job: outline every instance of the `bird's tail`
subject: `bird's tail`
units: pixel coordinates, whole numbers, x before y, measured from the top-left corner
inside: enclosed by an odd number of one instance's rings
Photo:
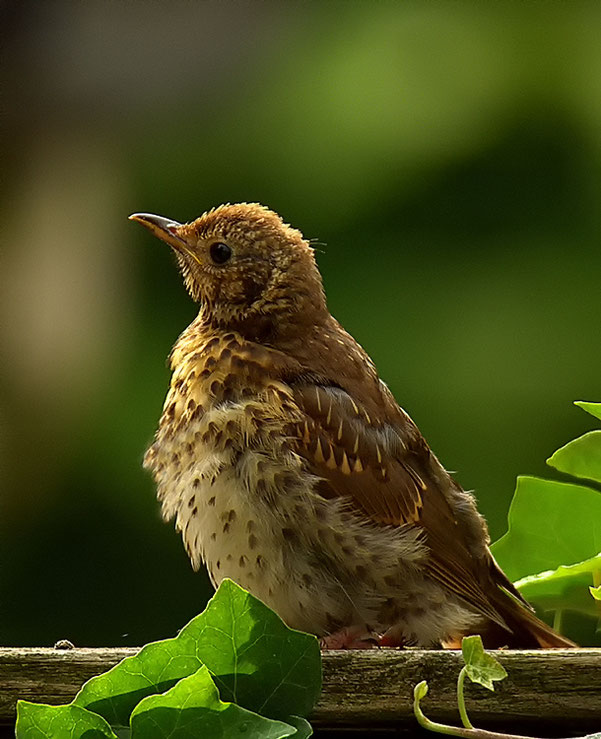
[[[498,624],[492,623],[482,636],[485,646],[494,647],[506,646],[510,648],[526,649],[533,648],[569,648],[578,647],[576,643],[560,634],[541,620],[513,587],[510,589],[502,585],[498,585],[498,596],[495,600],[494,605],[505,622],[509,630],[501,628]]]

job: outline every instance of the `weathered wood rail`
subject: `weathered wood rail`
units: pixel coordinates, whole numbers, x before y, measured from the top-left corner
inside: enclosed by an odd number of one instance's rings
[[[422,736],[413,715],[412,706],[413,686],[422,680],[428,680],[430,691],[423,703],[424,712],[433,720],[459,724],[456,702],[456,679],[462,664],[460,653],[448,650],[429,651],[413,649],[401,650],[327,651],[323,658],[324,690],[311,719],[319,735],[338,736],[348,731],[362,737],[380,733]],[[494,693],[474,685],[466,685],[466,700],[470,718],[478,727],[543,737],[570,737],[601,730],[601,649],[540,651],[499,651],[494,653],[510,676],[498,684]],[[123,658],[137,652],[132,648],[105,648],[62,650],[42,648],[0,648],[0,726],[14,726],[16,701],[21,698],[38,702],[68,703],[87,679],[107,670]]]

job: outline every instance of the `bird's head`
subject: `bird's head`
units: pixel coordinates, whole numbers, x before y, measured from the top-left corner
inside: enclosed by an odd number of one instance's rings
[[[138,213],[129,216],[173,248],[187,289],[193,299],[200,304],[204,318],[219,327],[241,330],[261,327],[261,331],[278,331],[286,323],[316,319],[326,311],[321,278],[316,265],[312,249],[299,231],[284,223],[279,215],[261,205],[243,203],[216,207],[190,223],[184,224],[157,215]]]

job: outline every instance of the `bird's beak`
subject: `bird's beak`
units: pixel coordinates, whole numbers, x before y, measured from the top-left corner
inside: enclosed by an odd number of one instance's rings
[[[180,234],[182,224],[167,218],[153,214],[141,213],[136,213],[129,216],[129,220],[138,222],[147,228],[157,237],[179,251],[183,251],[188,252],[185,241]]]

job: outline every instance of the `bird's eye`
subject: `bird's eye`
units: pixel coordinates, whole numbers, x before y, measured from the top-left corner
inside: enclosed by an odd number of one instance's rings
[[[216,242],[210,245],[210,256],[213,262],[218,265],[221,265],[229,261],[232,255],[232,249],[226,244],[222,242]]]

